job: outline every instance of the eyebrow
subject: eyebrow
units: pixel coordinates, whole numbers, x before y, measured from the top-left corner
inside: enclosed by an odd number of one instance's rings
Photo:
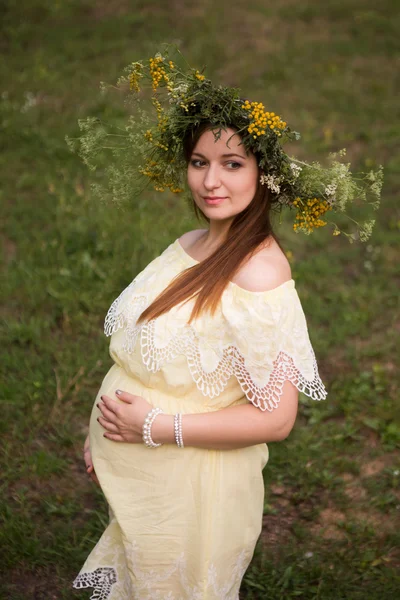
[[[240,158],[244,160],[247,158],[245,156],[233,153],[228,153],[230,154],[223,154],[222,156],[223,158],[236,157]],[[200,153],[198,152],[193,152],[192,155],[196,155],[202,158],[206,159],[206,157]]]

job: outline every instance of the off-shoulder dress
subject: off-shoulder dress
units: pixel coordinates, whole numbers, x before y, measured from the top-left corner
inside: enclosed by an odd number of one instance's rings
[[[316,400],[326,398],[327,392],[320,378],[301,303],[292,279],[269,291],[250,292],[230,282],[224,291],[218,310],[212,318],[207,314],[187,324],[194,300],[176,306],[159,318],[136,325],[138,316],[178,273],[198,263],[184,250],[178,238],[142,271],[111,305],[105,321],[105,334],[111,336],[110,353],[114,363],[106,375],[93,405],[90,421],[90,445],[94,467],[109,507],[109,524],[73,582],[74,588],[93,588],[92,600],[238,600],[241,581],[250,562],[261,531],[264,497],[263,470],[268,460],[268,447],[264,443],[236,450],[212,450],[166,444],[151,450],[141,444],[116,443],[103,437],[104,430],[96,420],[101,413],[96,406],[102,394],[113,396],[117,388],[143,397],[169,414],[210,412],[250,402],[263,411],[277,409],[284,382],[289,379],[300,391]]]

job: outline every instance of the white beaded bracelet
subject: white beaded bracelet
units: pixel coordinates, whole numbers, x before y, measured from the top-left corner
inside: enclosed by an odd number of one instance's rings
[[[158,414],[164,413],[165,412],[161,409],[157,407],[151,410],[146,416],[142,429],[142,435],[143,443],[149,448],[154,448],[158,447],[162,445],[162,443],[156,443],[152,440],[151,433],[151,428],[153,423],[155,419]]]
[[[182,433],[182,414],[177,412],[174,416],[174,424],[175,440],[178,447],[183,448],[184,448]]]

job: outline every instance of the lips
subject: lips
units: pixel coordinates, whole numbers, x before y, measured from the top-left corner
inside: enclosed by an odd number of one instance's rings
[[[205,197],[204,200],[208,205],[216,205],[221,203],[227,198],[225,197]]]

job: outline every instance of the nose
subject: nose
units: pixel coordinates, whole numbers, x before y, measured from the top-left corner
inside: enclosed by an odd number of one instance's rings
[[[219,170],[218,165],[213,165],[211,163],[206,171],[203,183],[205,188],[210,191],[219,187],[220,187],[220,174]]]

